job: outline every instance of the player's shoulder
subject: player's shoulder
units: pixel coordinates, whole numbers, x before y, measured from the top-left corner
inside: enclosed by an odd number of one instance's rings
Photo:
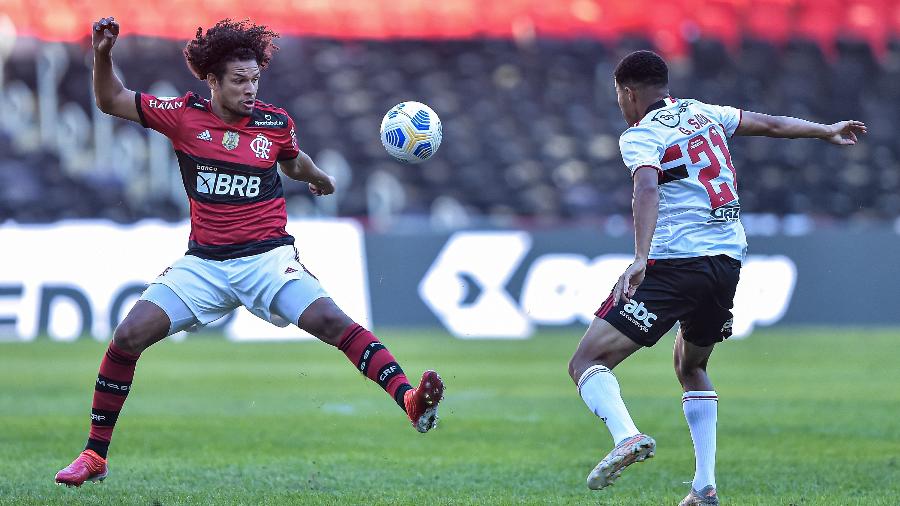
[[[620,134],[619,141],[620,145],[630,142],[652,142],[660,139],[660,135],[653,123],[648,121],[644,118],[630,127]]]
[[[248,125],[250,127],[270,129],[284,129],[289,128],[291,120],[290,116],[284,109],[268,103],[263,102],[257,99]]]

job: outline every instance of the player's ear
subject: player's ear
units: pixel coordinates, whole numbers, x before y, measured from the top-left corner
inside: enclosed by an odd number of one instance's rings
[[[211,73],[208,73],[206,77],[206,81],[208,85],[211,90],[218,88],[218,80],[215,74]]]
[[[634,88],[630,87],[631,86],[626,86],[624,89],[626,97],[628,101],[629,102],[633,103],[637,102],[637,97]]]

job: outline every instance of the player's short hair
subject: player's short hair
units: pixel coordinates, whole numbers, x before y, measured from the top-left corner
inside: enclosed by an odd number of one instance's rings
[[[651,86],[668,86],[668,68],[662,57],[652,51],[646,50],[639,50],[631,53],[623,58],[616,67],[614,73],[615,80],[619,85],[632,87]]]
[[[187,43],[183,52],[190,70],[198,79],[203,80],[211,73],[221,80],[228,62],[254,59],[262,70],[267,66],[273,54],[278,48],[272,41],[279,35],[263,25],[257,25],[247,20],[237,21],[226,19],[216,23],[213,27],[209,28],[204,36],[202,27],[198,28],[195,38]]]

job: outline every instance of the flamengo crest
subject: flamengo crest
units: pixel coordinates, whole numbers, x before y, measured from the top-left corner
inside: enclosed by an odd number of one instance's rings
[[[257,158],[262,158],[269,159],[269,153],[272,143],[269,139],[262,134],[259,134],[251,141],[250,146]]]
[[[231,131],[226,131],[223,137],[222,143],[224,147],[228,150],[233,150],[238,146],[239,140],[239,136],[237,132]]]

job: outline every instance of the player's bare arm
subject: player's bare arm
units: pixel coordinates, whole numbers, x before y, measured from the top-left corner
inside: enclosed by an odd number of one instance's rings
[[[850,120],[827,125],[787,116],[774,116],[748,111],[744,111],[735,135],[752,136],[763,136],[781,138],[818,138],[837,145],[855,145],[858,141],[858,135],[867,133],[867,126],[860,121]]]
[[[100,110],[111,115],[136,122],[141,122],[139,116],[135,102],[135,92],[126,88],[113,71],[111,52],[119,34],[120,27],[113,17],[99,19],[93,23],[92,36],[92,43],[94,56],[93,79],[93,86],[96,102]]]
[[[633,180],[633,207],[635,234],[635,260],[620,277],[614,289],[614,300],[616,305],[623,298],[631,298],[644,278],[653,234],[657,224],[658,215],[659,197],[657,189],[658,183],[658,173],[655,167],[646,166],[636,169]]]
[[[314,195],[321,196],[332,194],[335,190],[335,181],[333,177],[327,174],[316,166],[312,159],[305,152],[301,151],[295,159],[278,162],[283,173],[288,177],[295,180],[309,183],[309,189]]]

